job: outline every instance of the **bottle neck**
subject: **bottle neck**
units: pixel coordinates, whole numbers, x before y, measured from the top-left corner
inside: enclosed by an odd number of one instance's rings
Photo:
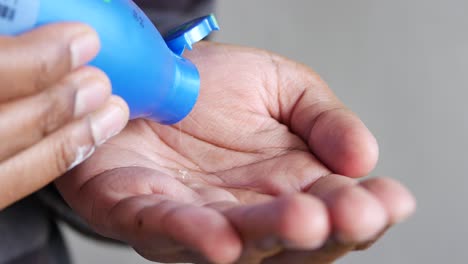
[[[159,117],[155,117],[160,123],[168,125],[177,123],[186,117],[193,109],[198,99],[200,87],[200,75],[195,65],[188,60],[178,56],[175,56],[175,61],[174,82],[170,92],[165,99],[161,107],[163,111],[158,113]]]

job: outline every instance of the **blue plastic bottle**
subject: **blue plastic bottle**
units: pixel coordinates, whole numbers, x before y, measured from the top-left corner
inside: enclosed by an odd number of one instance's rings
[[[173,32],[168,40],[169,48],[159,32],[148,18],[132,0],[0,0],[0,34],[15,35],[45,24],[57,22],[70,21],[82,22],[89,25],[97,31],[101,40],[101,51],[91,64],[103,70],[109,77],[112,83],[114,93],[124,98],[129,105],[132,118],[147,118],[163,124],[172,124],[181,120],[190,113],[196,102],[199,93],[200,79],[199,74],[195,66],[189,61],[180,56],[185,48],[191,48],[192,43],[200,40],[212,31],[219,29],[213,16],[205,17],[182,26]]]

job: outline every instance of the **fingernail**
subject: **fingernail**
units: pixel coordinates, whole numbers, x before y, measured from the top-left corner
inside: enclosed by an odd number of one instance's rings
[[[75,160],[69,167],[67,171],[69,171],[71,170],[89,158],[95,151],[95,147],[93,146],[83,146],[78,148],[76,153],[75,156]]]
[[[100,106],[104,104],[106,100],[110,95],[110,89],[107,87],[105,82],[97,78],[87,78],[78,84],[80,87],[77,92],[75,99],[75,104],[74,117],[80,117],[86,114],[97,110]]]
[[[100,146],[109,139],[119,133],[125,126],[128,120],[128,117],[125,111],[118,105],[113,103],[109,103],[106,107],[90,116],[91,124],[91,128],[94,141],[96,146]]]
[[[70,46],[71,60],[71,65],[73,69],[83,65],[87,63],[93,59],[97,54],[99,50],[100,46],[98,37],[95,33],[90,31],[77,36],[72,42]]]

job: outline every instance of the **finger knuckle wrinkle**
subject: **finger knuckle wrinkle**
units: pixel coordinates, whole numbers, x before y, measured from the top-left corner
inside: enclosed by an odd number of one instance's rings
[[[55,130],[66,121],[71,119],[73,114],[75,93],[70,91],[62,91],[58,92],[54,92],[48,93],[45,97],[43,107],[41,127],[44,136],[50,133]]]
[[[56,147],[56,152],[55,161],[56,171],[57,171],[62,173],[67,171],[73,163],[75,159],[75,153],[73,153],[72,148],[72,144],[68,138],[64,136],[62,136],[62,140],[60,140]]]

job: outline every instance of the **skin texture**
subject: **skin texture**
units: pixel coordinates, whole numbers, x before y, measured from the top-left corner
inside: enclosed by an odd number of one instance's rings
[[[367,247],[390,226],[405,219],[413,212],[415,205],[413,197],[402,185],[390,179],[376,178],[359,182],[355,179],[367,175],[374,167],[378,158],[378,147],[375,139],[362,122],[338,100],[324,82],[311,70],[305,66],[270,53],[260,50],[209,43],[202,43],[187,55],[199,68],[202,78],[201,94],[194,112],[181,123],[173,126],[162,126],[146,120],[132,121],[123,132],[99,148],[93,157],[75,170],[56,181],[57,186],[70,205],[100,234],[129,243],[141,255],[151,260],[164,262],[267,263],[330,263],[352,250]]]
[[[18,37],[0,37],[0,210],[51,182],[90,156],[95,148],[124,128],[128,119],[128,110],[126,104],[119,98],[111,95],[110,80],[100,71],[90,67],[84,67],[99,51],[100,46],[97,34],[87,26],[76,24],[57,24],[38,29]]]

